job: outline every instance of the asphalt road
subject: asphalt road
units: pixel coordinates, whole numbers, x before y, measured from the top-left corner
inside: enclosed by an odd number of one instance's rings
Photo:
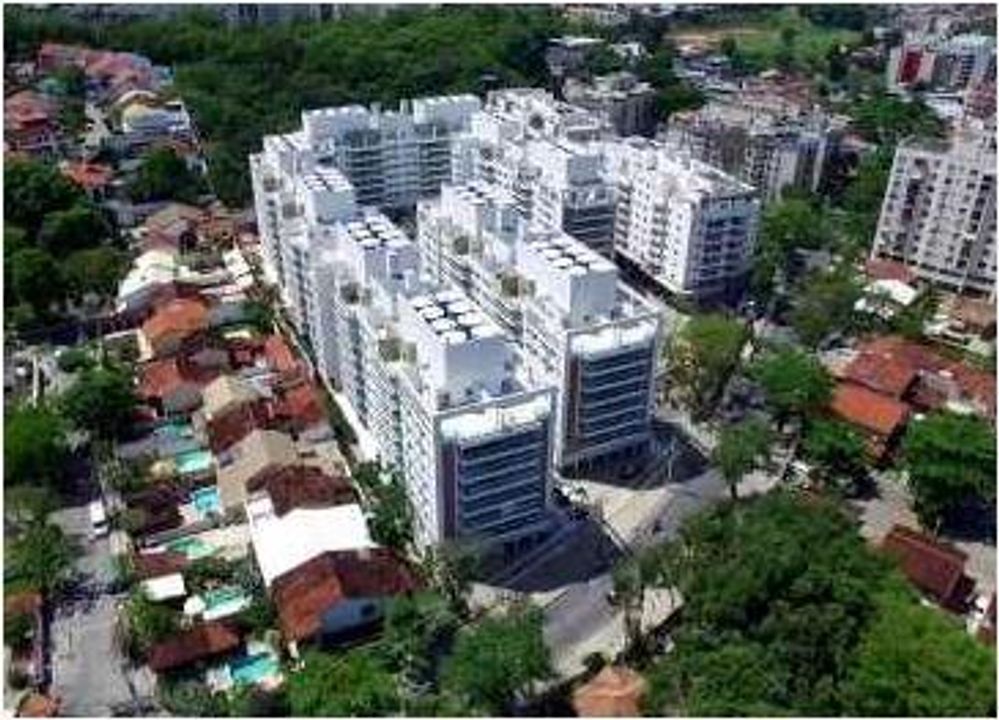
[[[85,502],[58,511],[51,517],[79,546],[81,551],[75,563],[77,579],[53,612],[51,631],[52,693],[62,699],[61,714],[71,716],[109,716],[134,706],[136,699],[152,697],[154,689],[154,678],[147,668],[129,669],[114,640],[117,604],[123,600],[124,595],[113,595],[108,592],[115,575],[107,538],[94,541],[88,540],[89,516]]]

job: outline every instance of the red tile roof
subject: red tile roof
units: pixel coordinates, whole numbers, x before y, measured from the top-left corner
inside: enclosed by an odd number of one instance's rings
[[[41,594],[35,591],[26,591],[4,596],[4,614],[7,616],[31,615],[41,609],[43,603],[43,599]]]
[[[36,692],[32,692],[22,700],[17,709],[17,715],[20,717],[57,717],[60,705],[60,701],[56,698]]]
[[[882,543],[883,550],[900,562],[900,569],[914,585],[944,605],[953,606],[964,600],[960,595],[966,586],[964,571],[967,555],[956,548],[939,542],[924,534],[903,526],[895,525]]]
[[[222,622],[210,622],[198,625],[188,630],[180,632],[153,647],[149,652],[148,661],[149,667],[157,673],[178,668],[235,650],[241,644],[241,638],[232,628]]]
[[[866,353],[861,353],[845,368],[843,378],[899,400],[913,384],[917,377],[916,369],[903,360]]]
[[[69,162],[61,170],[62,174],[86,190],[96,190],[107,186],[114,179],[114,171],[108,166],[94,163],[80,162]]]
[[[169,358],[149,362],[142,365],[139,371],[139,381],[138,394],[141,399],[148,400],[166,397],[185,386],[190,385],[202,388],[220,374],[219,370],[211,368],[201,368],[185,362],[183,358]]]
[[[272,585],[271,592],[278,610],[279,621],[284,636],[289,640],[301,640],[315,636],[321,631],[323,614],[344,598],[382,598],[413,591],[417,586],[417,582],[406,566],[388,549],[379,548],[369,551],[324,553],[277,578]]]
[[[271,468],[252,479],[247,488],[251,492],[263,490],[270,496],[276,515],[282,516],[297,508],[318,508],[336,505],[354,503],[357,499],[350,482],[343,476],[329,476],[318,467],[301,465]]]
[[[889,437],[907,421],[909,414],[909,407],[903,403],[859,385],[851,383],[839,383],[835,388],[830,408],[834,413],[844,420],[885,438]]]
[[[877,258],[869,258],[865,264],[865,273],[870,280],[895,280],[909,284],[915,281],[916,277],[914,273],[902,263],[890,260]]]
[[[161,551],[163,552],[137,553],[132,557],[132,568],[140,580],[148,579],[170,575],[182,572],[188,565],[187,555],[172,551]]]
[[[244,438],[254,430],[268,428],[271,423],[271,417],[270,406],[265,399],[257,402],[240,405],[208,421],[206,428],[210,447],[214,453],[219,453],[228,449]]]
[[[640,700],[647,687],[645,680],[640,674],[626,667],[608,665],[589,681],[577,688],[573,693],[573,706],[580,717],[635,717],[641,715]]]
[[[278,397],[275,403],[274,413],[277,417],[290,423],[295,429],[300,431],[324,421],[326,417],[324,401],[317,387],[312,382],[304,381],[287,388],[278,390]]]
[[[288,344],[281,335],[269,335],[264,342],[264,354],[273,370],[283,374],[297,372],[301,369],[301,365]]]
[[[208,327],[209,319],[209,311],[207,303],[199,298],[179,298],[170,301],[156,310],[142,325],[142,331],[154,346],[160,340],[169,335],[176,334],[187,337]]]

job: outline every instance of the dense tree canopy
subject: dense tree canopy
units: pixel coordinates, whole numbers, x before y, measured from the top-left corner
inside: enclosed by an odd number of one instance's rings
[[[196,203],[204,190],[204,180],[189,168],[186,162],[171,148],[159,148],[148,153],[129,187],[129,194],[135,202],[145,202],[171,200],[188,203]]]
[[[746,328],[737,320],[718,314],[694,315],[679,331],[670,349],[669,364],[669,377],[672,388],[686,404],[690,406],[695,415],[702,415],[708,411],[738,364],[741,351],[747,337]]]
[[[89,432],[99,438],[106,439],[114,438],[128,426],[137,402],[130,374],[119,368],[100,367],[84,371],[77,381],[63,396],[63,406],[68,418],[79,430]]]
[[[4,164],[4,203],[6,221],[25,229],[31,238],[39,231],[46,216],[50,213],[68,209],[84,199],[83,190],[62,175],[54,165],[31,160],[15,160]]]
[[[5,416],[4,431],[4,481],[6,486],[18,484],[56,486],[63,477],[64,464],[68,453],[65,435],[65,427],[58,414],[45,407],[37,408],[21,407]]]
[[[5,575],[25,587],[40,590],[49,593],[56,591],[62,587],[71,571],[75,550],[74,546],[64,534],[59,526],[45,522],[38,522],[32,524],[14,540],[7,543]]]
[[[751,373],[763,388],[768,403],[773,409],[779,422],[783,422],[793,417],[803,418],[825,407],[830,399],[832,391],[832,380],[816,358],[800,350],[789,347],[781,347],[767,353],[752,366]]]
[[[942,122],[925,103],[918,99],[908,100],[886,95],[879,95],[859,102],[850,111],[853,127],[867,140],[892,148],[901,140],[910,136],[938,136],[942,134],[944,127]]]
[[[290,675],[287,685],[287,692],[291,714],[295,716],[332,717],[359,716],[382,716],[398,714],[402,708],[395,679],[378,657],[371,651],[360,649],[338,654],[329,654],[316,651],[306,653],[304,657],[304,669]]]
[[[103,212],[88,201],[79,201],[68,209],[53,211],[44,218],[39,234],[39,245],[54,255],[61,257],[73,252],[97,245],[109,236],[111,228]]]
[[[712,454],[712,461],[718,467],[730,489],[731,498],[736,499],[738,484],[746,474],[758,468],[769,456],[773,439],[771,430],[765,422],[756,418],[750,418],[726,427],[721,431],[718,442]]]
[[[530,692],[533,683],[547,678],[551,673],[550,658],[542,637],[541,628],[542,617],[540,611],[534,608],[512,610],[502,617],[487,617],[459,635],[444,670],[443,683],[446,690],[475,710],[491,715],[508,715],[515,701]]]
[[[855,304],[863,294],[862,287],[848,266],[831,271],[818,270],[803,281],[795,298],[790,320],[798,337],[805,346],[814,349],[833,333],[844,333],[852,329]]]
[[[864,471],[865,448],[863,438],[850,426],[840,421],[828,419],[818,419],[809,423],[804,439],[803,454],[808,461],[814,463],[819,474],[826,483],[836,484],[840,481],[852,481]]]
[[[35,248],[28,248],[18,251],[8,260],[11,286],[10,293],[14,302],[27,304],[39,316],[45,316],[53,306],[61,302],[65,297],[65,288],[60,267],[51,253]]]
[[[919,714],[982,715],[994,701],[994,653],[975,646],[961,626],[918,604],[917,598],[887,561],[866,547],[848,514],[833,501],[814,496],[774,493],[707,511],[686,523],[677,542],[686,570],[679,576],[685,607],[674,650],[652,668],[645,712],[651,715],[892,715]],[[967,685],[952,680],[960,674],[968,678]],[[954,687],[939,688],[946,681]]]
[[[78,298],[90,293],[103,297],[112,296],[116,291],[118,283],[127,267],[127,260],[122,252],[107,246],[76,251],[66,258],[63,264],[64,273],[69,291]]]
[[[910,424],[903,445],[904,460],[909,476],[909,484],[914,500],[914,507],[922,523],[929,528],[937,528],[948,512],[970,498],[976,497],[995,500],[996,458],[995,432],[986,422],[975,417],[946,413],[936,413]]]

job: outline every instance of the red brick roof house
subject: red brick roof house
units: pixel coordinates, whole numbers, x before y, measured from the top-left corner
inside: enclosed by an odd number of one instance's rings
[[[114,178],[114,172],[112,168],[101,164],[85,162],[67,162],[62,165],[60,169],[63,175],[78,185],[93,199],[100,199],[106,197],[108,190]]]
[[[178,203],[171,203],[146,219],[143,226],[145,231],[142,243],[144,249],[163,248],[184,252],[194,249],[198,243],[198,225],[205,216],[205,212],[199,208]]]
[[[54,717],[58,716],[59,710],[61,704],[59,699],[42,693],[34,692],[26,696],[18,705],[17,712],[17,717]]]
[[[27,154],[33,156],[48,156],[57,152],[59,142],[58,103],[32,90],[25,90],[4,99],[4,146],[11,151]]]
[[[911,285],[916,280],[916,276],[907,266],[902,263],[886,259],[876,258],[868,258],[865,264],[865,273],[871,281],[884,280],[894,280]]]
[[[138,395],[140,399],[154,407],[160,416],[167,416],[190,413],[201,405],[203,388],[222,372],[219,368],[201,367],[183,357],[173,357],[143,364],[139,371]]]
[[[324,398],[314,383],[304,379],[290,384],[280,384],[274,387],[275,397],[273,405],[274,426],[298,436],[309,435],[312,429],[317,437],[328,434],[327,417]]]
[[[297,376],[305,373],[305,364],[299,360],[283,337],[275,334],[267,337],[264,342],[263,352],[268,364],[273,371],[283,376]]]
[[[271,468],[253,478],[246,486],[249,493],[266,492],[270,498],[275,515],[280,517],[297,508],[306,509],[328,507],[336,505],[356,503],[357,497],[350,482],[343,475],[331,476],[318,467],[303,465],[295,465]]]
[[[641,715],[641,699],[647,688],[647,683],[641,675],[627,667],[607,665],[591,680],[575,689],[573,693],[572,704],[579,717],[636,717]]]
[[[93,51],[83,46],[58,43],[47,42],[42,44],[37,53],[37,64],[39,71],[47,73],[70,67],[84,68]]]
[[[153,647],[150,651],[147,658],[150,668],[157,673],[167,672],[230,653],[240,646],[241,639],[238,633],[228,625],[220,622],[210,622],[197,625],[188,630],[182,631]]]
[[[271,587],[272,596],[277,607],[280,627],[285,638],[292,646],[293,653],[298,642],[321,637],[333,639],[358,636],[374,628],[380,619],[384,601],[393,596],[411,592],[417,588],[417,581],[402,561],[387,548],[378,548],[373,550],[324,553],[275,579]]]
[[[187,556],[182,553],[167,550],[160,552],[136,553],[131,558],[132,568],[136,576],[141,580],[151,579],[183,572],[189,563]]]
[[[902,359],[886,358],[868,353],[861,353],[844,369],[843,380],[858,384],[898,400],[902,399],[915,383],[918,377],[916,369]]]
[[[43,632],[44,621],[43,612],[44,599],[40,593],[35,591],[26,591],[4,596],[4,617],[9,618],[28,616],[32,625],[31,646],[12,654],[11,660],[14,666],[23,671],[30,679],[31,685],[38,686],[44,681],[45,650]]]
[[[181,348],[183,342],[194,336],[205,332],[210,327],[210,310],[207,302],[199,298],[177,298],[160,307],[141,325],[139,336],[140,354],[147,359],[164,357],[177,353]]]
[[[940,542],[925,534],[896,524],[882,542],[882,549],[897,560],[902,571],[912,584],[946,608],[962,612],[974,582],[963,573],[968,555],[954,547]]]
[[[910,416],[910,407],[904,403],[858,384],[846,382],[841,382],[836,385],[830,405],[830,409],[833,414],[862,431],[866,438],[868,450],[877,462],[886,459],[896,443]]]

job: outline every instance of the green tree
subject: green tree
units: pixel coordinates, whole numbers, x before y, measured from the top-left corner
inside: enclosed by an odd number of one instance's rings
[[[390,602],[386,613],[382,643],[391,666],[413,682],[426,683],[433,678],[437,660],[444,648],[448,646],[458,627],[459,619],[447,598],[434,592],[423,591],[412,595],[396,597]]]
[[[287,693],[291,714],[295,716],[335,717],[354,716],[382,716],[398,714],[401,706],[395,679],[373,652],[365,649],[357,649],[334,655],[311,650],[304,655],[304,669],[289,676],[287,684]]]
[[[8,543],[8,551],[6,557],[8,565],[4,572],[29,587],[40,590],[47,594],[55,593],[62,587],[69,577],[76,549],[71,542],[63,533],[59,526],[45,522],[31,524],[20,536]]]
[[[56,498],[51,488],[43,484],[6,484],[4,488],[4,516],[10,522],[12,527],[26,527],[34,523],[42,522],[57,506]]]
[[[994,716],[996,707],[995,650],[978,643],[966,633],[961,623],[934,608],[927,608],[914,601],[909,593],[897,590],[884,592],[879,598],[879,616],[866,633],[844,684],[844,714],[856,716],[929,717],[977,717]]]
[[[733,371],[737,368],[741,351],[747,337],[747,331],[739,321],[719,314],[706,314],[693,316],[678,332],[670,349],[668,360],[668,372],[671,385],[696,416],[702,417],[707,414]]]
[[[68,286],[75,296],[80,297],[90,293],[103,297],[114,296],[118,283],[127,267],[127,263],[122,253],[110,247],[99,247],[74,252],[66,258],[63,265]]]
[[[718,442],[712,453],[712,462],[717,465],[728,486],[733,500],[738,498],[738,485],[745,475],[758,468],[769,459],[771,446],[773,441],[772,432],[767,424],[756,418],[750,418],[726,427],[721,431]]]
[[[68,418],[79,430],[89,432],[101,439],[114,439],[128,427],[137,402],[131,378],[123,369],[112,367],[100,367],[84,371],[74,385],[67,390],[62,399],[64,409]]]
[[[863,438],[850,426],[840,421],[824,419],[818,419],[809,423],[803,442],[803,453],[806,459],[815,465],[824,482],[828,484],[835,484],[840,480],[852,481],[864,472],[865,448]]]
[[[64,423],[59,416],[48,407],[33,408],[24,406],[16,409],[7,415],[4,426],[4,479],[6,487],[18,485],[57,487],[64,476],[64,468],[68,453]]]
[[[542,615],[538,609],[529,607],[510,610],[505,616],[484,618],[458,636],[453,653],[446,663],[443,676],[443,686],[454,696],[465,701],[471,707],[490,715],[504,715],[510,712],[515,701],[528,696],[534,683],[548,678],[552,672],[548,650],[542,636]]]
[[[846,187],[841,200],[843,216],[840,226],[843,242],[840,249],[847,257],[863,255],[868,252],[875,233],[893,159],[893,148],[879,147],[875,152],[867,154],[861,159],[852,179]]]
[[[854,306],[863,294],[863,289],[848,267],[830,272],[820,270],[812,274],[803,283],[794,305],[790,319],[797,335],[806,346],[813,349],[832,334],[838,332],[847,332],[853,324]]]
[[[204,191],[204,180],[188,168],[187,163],[173,150],[166,147],[148,152],[129,188],[129,194],[135,202],[145,202],[161,200],[173,200],[189,203],[195,203]]]
[[[125,605],[124,618],[126,625],[129,651],[132,657],[136,659],[143,657],[158,643],[173,635],[180,629],[179,616],[177,612],[166,605],[152,601],[142,590],[138,589],[132,593]]]
[[[939,137],[943,133],[944,125],[928,106],[919,100],[905,100],[885,94],[881,94],[861,101],[854,106],[850,113],[853,128],[865,139],[893,149],[901,140],[909,136],[930,137]]]
[[[26,304],[39,316],[45,317],[50,313],[52,306],[62,301],[66,295],[61,270],[54,257],[46,251],[34,248],[17,251],[10,259],[10,276],[13,292],[18,301]]]
[[[833,382],[823,367],[813,356],[794,348],[782,347],[770,351],[759,360],[754,363],[750,370],[751,374],[760,384],[766,396],[767,402],[775,413],[778,422],[781,426],[791,418],[803,419],[817,412],[827,405],[831,397]]]
[[[761,299],[768,298],[772,290],[776,273],[782,277],[786,275],[794,253],[798,249],[819,249],[827,246],[831,238],[829,226],[821,210],[806,199],[790,195],[777,202],[769,204],[762,214],[753,272],[754,295]]]
[[[30,237],[35,237],[45,217],[51,213],[69,209],[85,197],[81,189],[71,181],[64,177],[54,165],[31,160],[16,160],[4,164],[4,205],[7,221],[24,229]]]
[[[995,431],[984,421],[975,417],[943,412],[933,414],[911,423],[904,440],[903,455],[916,512],[925,527],[937,530],[949,511],[970,498],[979,497],[994,502],[996,477]]]

